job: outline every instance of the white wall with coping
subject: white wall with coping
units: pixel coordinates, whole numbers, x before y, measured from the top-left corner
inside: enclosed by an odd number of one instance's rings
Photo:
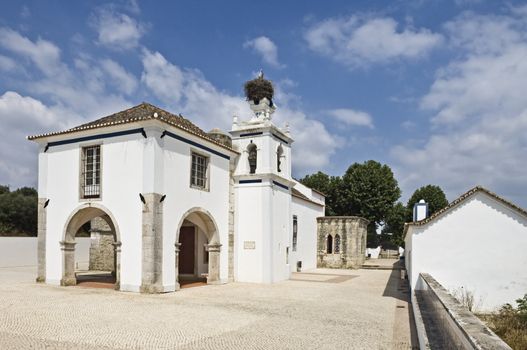
[[[514,304],[515,300],[523,296],[527,290],[527,255],[524,250],[527,245],[527,218],[483,192],[477,192],[466,200],[431,222],[421,226],[410,226],[406,236],[406,265],[412,289],[416,287],[419,273],[428,273],[450,291],[461,287],[475,293],[476,301],[481,301],[480,311],[491,311],[506,303]]]
[[[0,267],[37,266],[37,237],[0,237]],[[88,237],[81,237],[76,240],[77,244],[76,246],[78,253],[76,256],[76,262],[83,266],[89,262],[89,248],[91,244],[91,239]]]

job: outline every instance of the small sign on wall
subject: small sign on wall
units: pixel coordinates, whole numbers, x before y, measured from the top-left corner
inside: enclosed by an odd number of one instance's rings
[[[244,241],[244,249],[255,249],[255,241]]]

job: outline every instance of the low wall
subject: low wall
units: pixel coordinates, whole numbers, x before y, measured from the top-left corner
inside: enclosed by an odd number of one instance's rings
[[[412,307],[414,312],[419,344],[421,349],[497,349],[512,349],[498,337],[473,314],[465,308],[442,286],[430,274],[420,273],[415,289],[412,294]]]
[[[0,267],[37,266],[37,237],[0,237]],[[87,267],[89,260],[89,249],[91,242],[89,237],[80,237],[76,239],[76,262],[79,268]]]

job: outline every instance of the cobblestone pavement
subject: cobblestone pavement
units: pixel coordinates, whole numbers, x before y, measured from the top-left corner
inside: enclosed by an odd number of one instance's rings
[[[270,285],[239,283],[206,286],[184,289],[178,292],[159,295],[147,295],[77,287],[59,287],[33,283],[36,269],[35,268],[0,268],[0,349],[403,349],[411,349],[407,296],[402,293],[398,274],[388,270],[333,270],[321,269],[293,275],[292,280]]]

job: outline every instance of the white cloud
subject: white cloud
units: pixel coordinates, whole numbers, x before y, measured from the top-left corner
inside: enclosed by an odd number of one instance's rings
[[[328,111],[328,114],[340,122],[346,125],[351,126],[359,126],[371,128],[374,128],[373,122],[373,118],[368,113],[351,109],[335,109]]]
[[[432,49],[440,44],[443,39],[441,35],[424,28],[416,29],[408,26],[402,30],[398,30],[398,24],[393,18],[385,17],[370,18],[356,15],[348,18],[330,18],[313,25],[305,32],[305,38],[310,49],[352,68],[362,67],[377,63],[388,63],[401,59],[416,59],[424,56]]]
[[[8,57],[1,55],[0,56],[0,70],[3,71],[8,72],[13,71],[17,69],[17,65],[16,62],[12,59]]]
[[[125,50],[137,47],[141,38],[146,31],[145,26],[134,19],[125,14],[116,12],[109,7],[100,9],[90,22],[91,26],[98,32],[98,43],[112,49],[121,50]]]
[[[243,46],[245,48],[250,48],[261,56],[263,61],[271,66],[279,68],[284,67],[278,60],[278,49],[276,45],[272,40],[265,36],[261,36],[256,38],[246,41]]]
[[[0,121],[4,130],[9,130],[9,132],[5,132],[0,139],[0,184],[10,184],[13,188],[23,186],[32,185],[36,185],[37,161],[36,158],[35,145],[25,139],[28,134],[33,134],[40,133],[44,130],[54,129],[58,130],[65,127],[62,116],[62,111],[58,108],[50,108],[46,106],[41,102],[31,97],[21,95],[12,91],[6,91],[0,98]]]
[[[435,81],[421,101],[421,107],[433,113],[431,120],[432,132],[428,139],[394,147],[392,155],[398,162],[398,172],[401,176],[403,188],[411,193],[415,188],[428,183],[435,183],[445,187],[450,199],[478,183],[521,204],[527,204],[527,181],[525,175],[525,166],[527,146],[527,103],[524,93],[527,89],[527,40],[524,36],[527,29],[527,23],[503,16],[479,16],[466,14],[446,25],[451,43],[459,53],[459,57],[440,70]],[[482,35],[486,32],[488,40],[485,44]]]
[[[145,50],[143,54],[143,69],[142,80],[153,94],[167,105],[170,111],[180,112],[206,131],[216,127],[226,130],[230,130],[233,115],[238,115],[242,121],[251,118],[252,114],[245,99],[241,96],[232,95],[219,90],[214,86],[197,70],[183,69],[168,61],[158,52],[152,52]],[[318,170],[329,164],[329,160],[341,143],[340,138],[330,134],[322,123],[310,117],[299,109],[288,106],[285,102],[296,99],[284,93],[284,87],[278,84],[276,101],[284,101],[284,105],[279,105],[272,121],[277,125],[289,124],[295,142],[293,146],[295,171],[303,174],[309,172]],[[292,85],[290,81],[285,81],[285,87]],[[324,150],[319,152],[313,152],[313,149]]]
[[[112,78],[110,81],[118,90],[123,92],[127,94],[130,94],[136,90],[138,84],[136,77],[132,74],[126,71],[121,65],[114,61],[110,59],[103,59],[101,62],[101,66],[104,71]]]
[[[29,58],[45,75],[50,76],[60,73],[62,66],[60,62],[60,50],[57,46],[50,42],[39,38],[34,42],[23,36],[17,32],[8,28],[0,28],[0,46],[16,54]]]

